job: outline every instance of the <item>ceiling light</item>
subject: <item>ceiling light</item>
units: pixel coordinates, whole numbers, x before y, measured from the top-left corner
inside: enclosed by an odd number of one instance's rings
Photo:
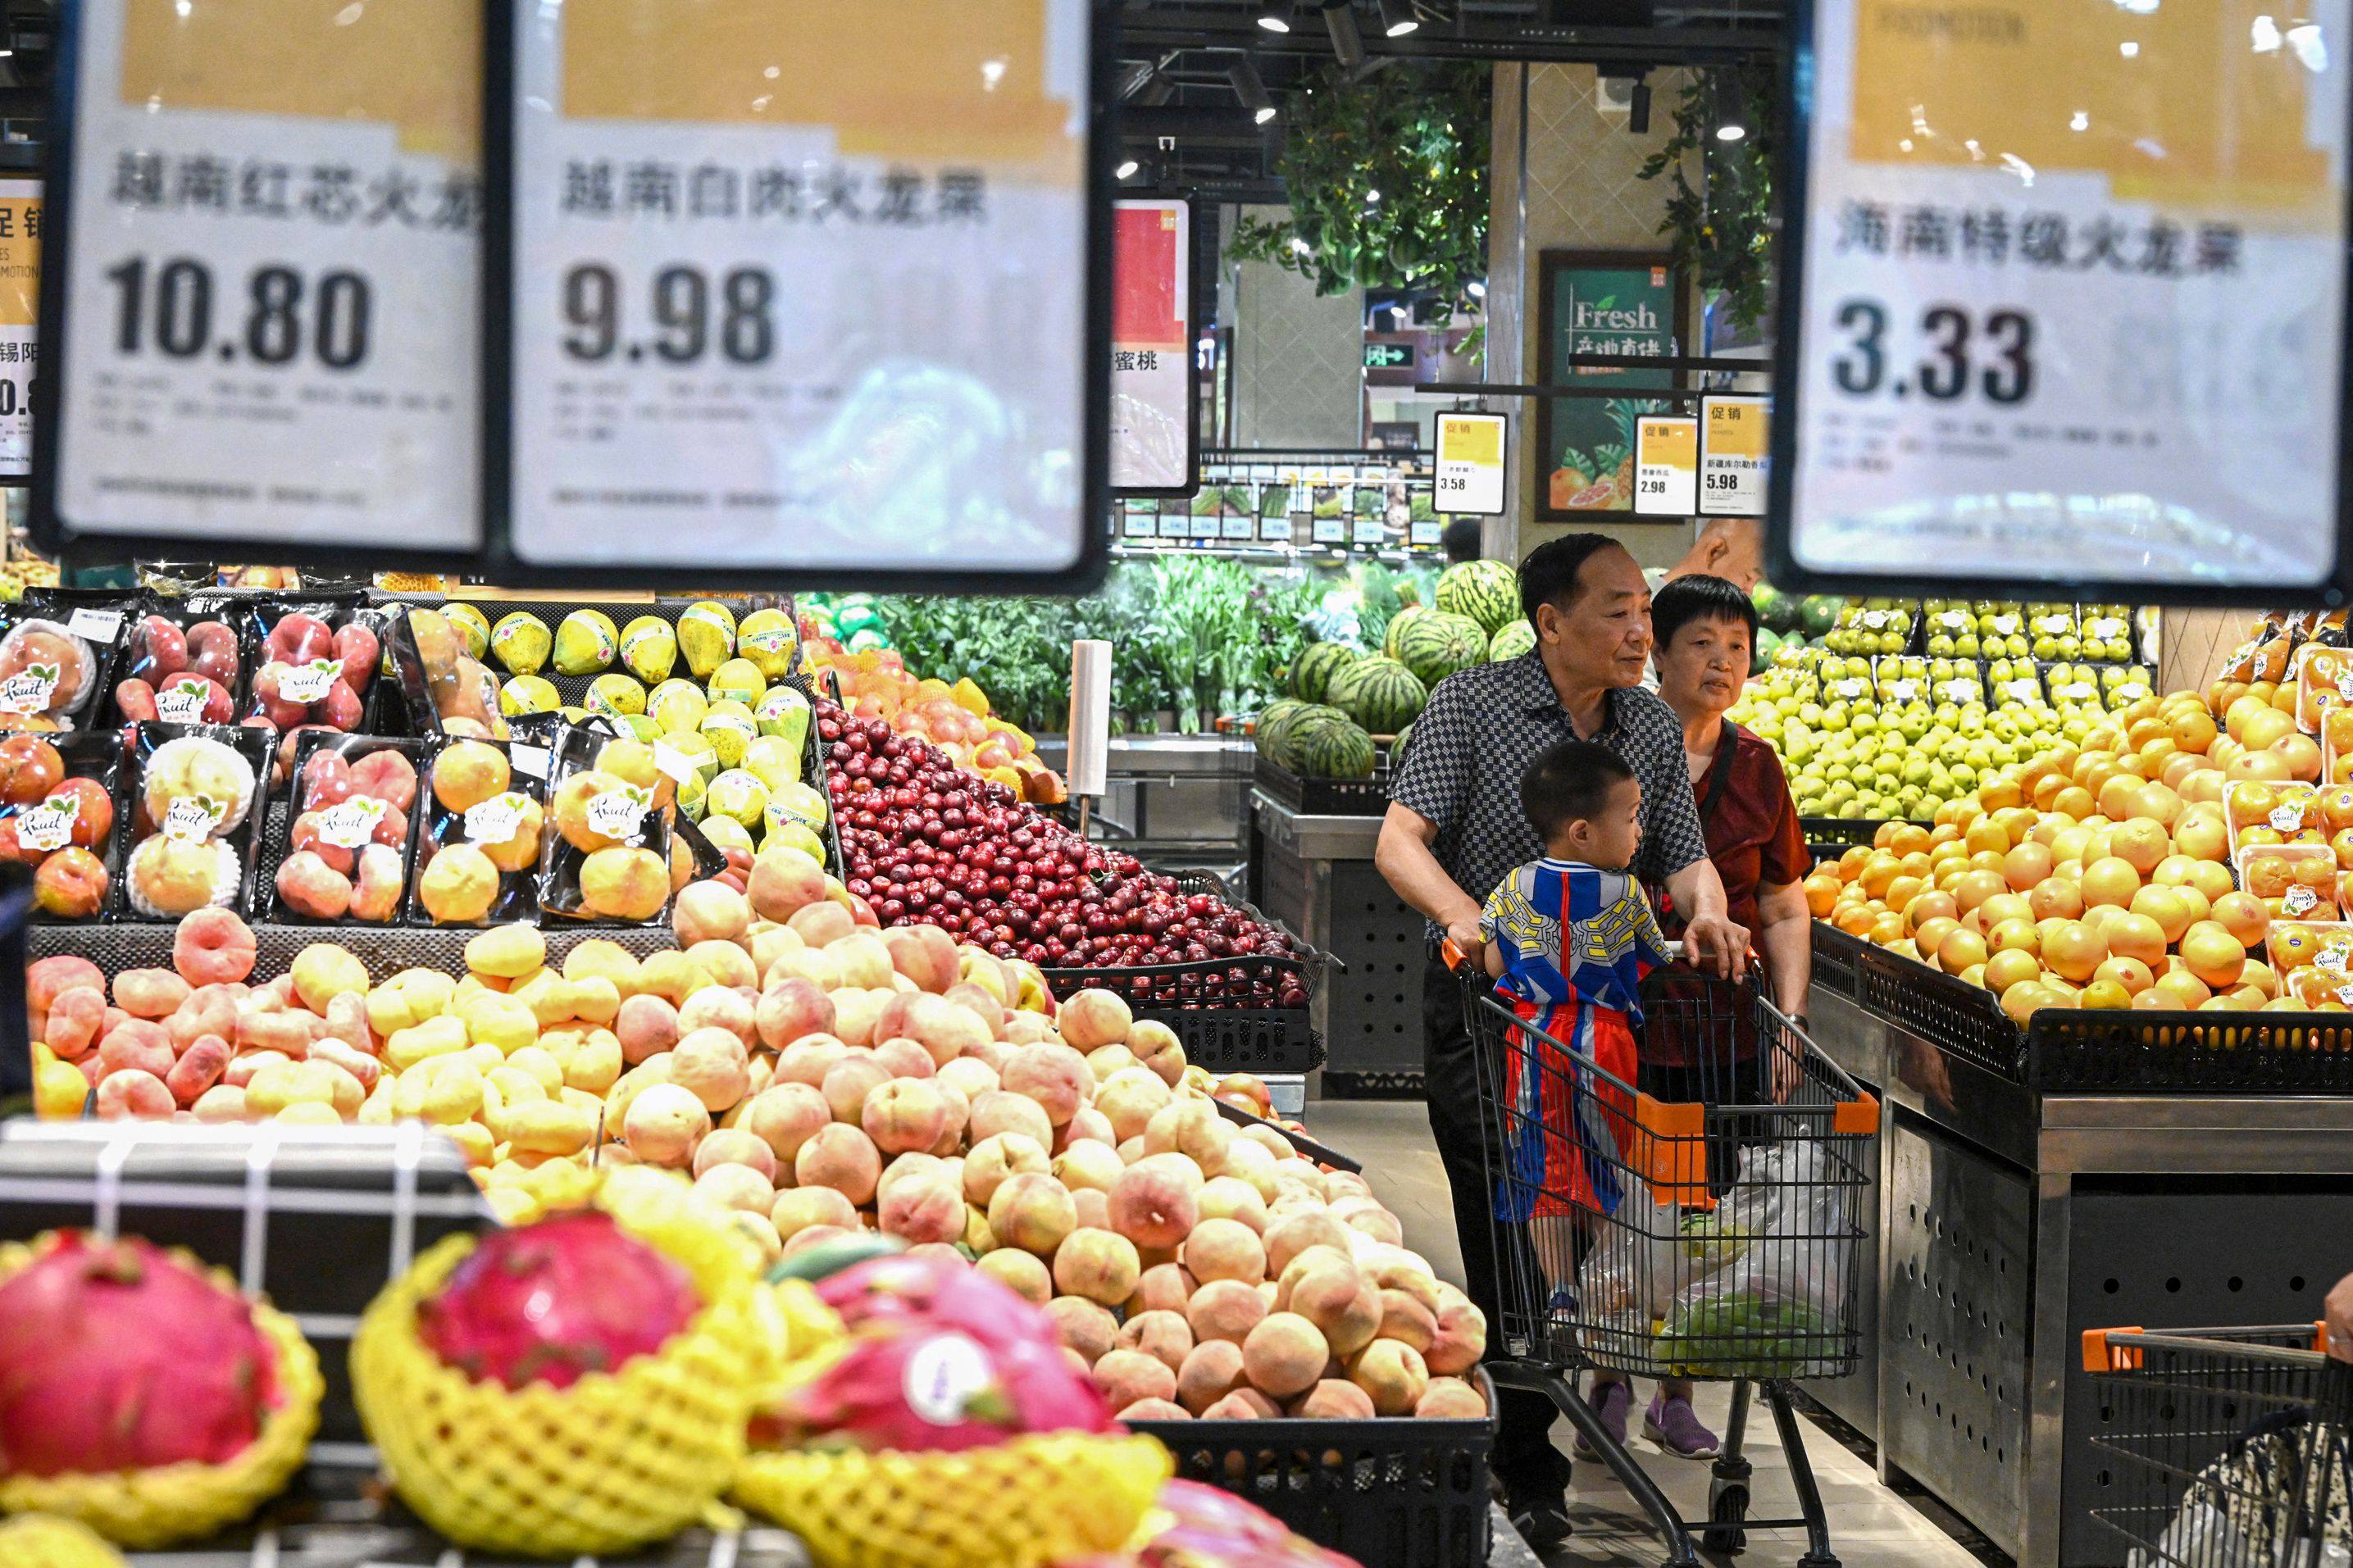
[[[1723,71],[1716,75],[1714,95],[1715,136],[1719,142],[1736,142],[1745,139],[1748,133],[1745,121],[1745,110],[1738,81],[1730,72]]]
[[[1255,64],[1247,54],[1237,56],[1229,71],[1229,77],[1236,95],[1243,105],[1252,110],[1254,122],[1263,126],[1277,118],[1277,107]]]
[[[1466,290],[1472,299],[1483,299],[1487,293],[1486,286],[1483,281],[1474,279],[1466,284]]]
[[[1124,181],[1129,179],[1138,171],[1139,163],[1133,158],[1124,160],[1115,168],[1114,176],[1116,180]]]
[[[1366,58],[1352,0],[1326,0],[1322,8],[1323,21],[1337,60],[1344,71],[1353,73],[1361,68]]]
[[[1261,28],[1278,34],[1287,34],[1293,31],[1293,14],[1297,7],[1287,0],[1266,0],[1256,20]]]
[[[1384,36],[1391,38],[1401,37],[1417,30],[1421,23],[1413,7],[1412,0],[1378,0]]]

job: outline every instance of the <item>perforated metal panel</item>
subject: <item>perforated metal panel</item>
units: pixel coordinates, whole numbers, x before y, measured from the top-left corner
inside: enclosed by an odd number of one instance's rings
[[[1417,1092],[1423,1062],[1422,977],[1426,958],[1423,918],[1405,905],[1368,861],[1335,861],[1328,864],[1328,926],[1322,944],[1346,966],[1326,976],[1329,1017],[1327,1079],[1345,1077],[1358,1081],[1338,1085],[1368,1091]]]
[[[1885,1416],[1882,1447],[1891,1464],[1911,1474],[2010,1553],[2019,1547],[2027,1478],[2024,1450],[2031,1325],[2032,1189],[2027,1176],[1899,1112],[1892,1127],[1884,1242],[1889,1254],[1881,1335]]]
[[[1880,1269],[1883,1174],[1887,1139],[1873,1145],[1866,1188],[1856,1198],[1857,1212],[1864,1217],[1854,1272],[1862,1284],[1856,1296],[1855,1321],[1859,1340],[1859,1356],[1854,1372],[1847,1377],[1804,1381],[1799,1385],[1807,1394],[1874,1443],[1880,1439],[1878,1399],[1882,1355]],[[1884,1100],[1877,1085],[1857,1079],[1863,1089]]]
[[[2227,1178],[2232,1192],[2211,1179],[2170,1176],[2076,1183],[2072,1194],[2069,1258],[2069,1339],[2090,1328],[2136,1326],[2149,1329],[2306,1321],[2317,1316],[2323,1293],[2353,1267],[2353,1182],[2298,1180],[2293,1186],[2246,1176]],[[2072,1368],[2066,1384],[2061,1489],[2060,1562],[2071,1565],[2121,1564],[2126,1542],[2091,1519],[2089,1510],[2111,1500],[2110,1486],[2123,1479],[2091,1441],[2115,1415],[2099,1384]]]

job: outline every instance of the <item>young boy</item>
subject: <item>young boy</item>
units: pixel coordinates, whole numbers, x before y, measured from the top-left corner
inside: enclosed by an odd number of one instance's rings
[[[1627,763],[1600,743],[1571,740],[1541,752],[1522,775],[1522,810],[1546,848],[1546,858],[1512,871],[1488,900],[1481,921],[1487,969],[1515,1015],[1550,1037],[1507,1053],[1504,1068],[1507,1175],[1498,1185],[1495,1215],[1504,1221],[1549,1220],[1533,1234],[1544,1268],[1556,1285],[1573,1289],[1576,1220],[1578,1209],[1613,1213],[1623,1193],[1613,1160],[1633,1109],[1622,1092],[1591,1076],[1595,1065],[1627,1085],[1636,1082],[1641,980],[1668,960],[1664,941],[1641,885],[1625,870],[1640,844],[1640,784]]]

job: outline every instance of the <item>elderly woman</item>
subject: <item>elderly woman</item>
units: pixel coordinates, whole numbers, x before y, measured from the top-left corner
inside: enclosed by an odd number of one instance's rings
[[[1750,667],[1758,618],[1747,594],[1723,577],[1694,574],[1673,578],[1662,586],[1651,603],[1652,654],[1660,694],[1681,721],[1685,756],[1706,849],[1725,887],[1729,918],[1752,932],[1765,972],[1759,982],[1784,1013],[1803,1017],[1810,970],[1810,916],[1800,882],[1811,865],[1780,761],[1767,742],[1724,717],[1742,693]],[[1788,1090],[1778,1069],[1769,1081],[1757,1071],[1757,1033],[1745,1024],[1710,1040],[1677,1025],[1699,1010],[1710,982],[1670,973],[1653,982],[1664,997],[1690,999],[1692,1008],[1656,1007],[1641,1043],[1641,1089],[1669,1102],[1750,1103]],[[1688,1382],[1664,1381],[1644,1415],[1643,1430],[1666,1452],[1692,1459],[1714,1457],[1720,1444],[1693,1412]],[[1606,1428],[1622,1436],[1632,1407],[1630,1388],[1609,1373],[1596,1376],[1592,1402]],[[1734,1179],[1736,1152],[1728,1141],[1710,1150],[1711,1180],[1721,1187]],[[1672,910],[1662,910],[1662,925],[1670,937],[1679,932]]]

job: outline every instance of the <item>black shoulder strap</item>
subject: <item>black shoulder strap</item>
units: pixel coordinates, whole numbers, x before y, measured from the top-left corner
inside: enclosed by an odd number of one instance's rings
[[[1728,719],[1724,719],[1716,755],[1711,762],[1706,794],[1699,804],[1699,815],[1703,826],[1711,819],[1726,785],[1736,743],[1736,725]]]

